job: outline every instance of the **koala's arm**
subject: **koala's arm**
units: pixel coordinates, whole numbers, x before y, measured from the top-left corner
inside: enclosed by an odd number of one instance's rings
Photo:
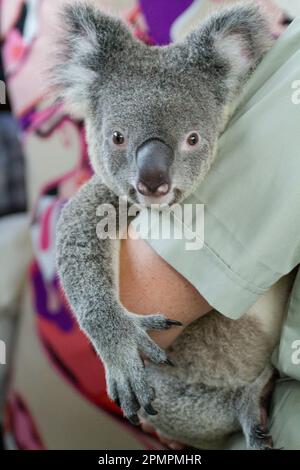
[[[137,424],[136,412],[141,405],[147,412],[155,414],[150,402],[154,399],[152,388],[148,386],[145,378],[143,362],[140,357],[140,352],[156,363],[169,363],[166,353],[155,344],[146,333],[147,330],[168,328],[178,322],[166,319],[163,315],[138,316],[127,311],[120,303],[117,289],[118,241],[109,239],[99,239],[96,233],[96,228],[99,221],[96,212],[99,204],[112,204],[117,210],[118,198],[94,176],[89,182],[85,184],[63,209],[57,228],[57,262],[60,279],[67,298],[82,330],[86,333],[105,366],[108,392],[112,399],[121,405],[125,415]]]

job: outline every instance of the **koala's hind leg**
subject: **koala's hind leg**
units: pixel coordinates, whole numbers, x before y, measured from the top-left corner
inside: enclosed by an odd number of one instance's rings
[[[269,450],[273,448],[273,443],[271,435],[268,432],[268,409],[272,392],[274,387],[276,376],[276,372],[274,368],[268,365],[256,380],[250,385],[242,388],[237,395],[237,403],[238,417],[246,439],[247,449],[252,450]]]

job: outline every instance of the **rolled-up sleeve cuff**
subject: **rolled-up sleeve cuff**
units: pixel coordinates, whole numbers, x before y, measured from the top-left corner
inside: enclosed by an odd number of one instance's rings
[[[239,319],[258,300],[279,277],[278,273],[274,273],[266,266],[262,264],[237,242],[233,236],[225,230],[223,225],[208,213],[206,213],[205,224],[208,234],[200,249],[194,250],[187,249],[188,240],[184,237],[180,239],[155,239],[150,236],[144,237],[148,243],[162,258],[191,283],[212,307],[231,319]]]
[[[194,251],[187,251],[184,246],[184,240],[173,240],[172,243],[162,240],[148,240],[148,242],[156,252],[193,285],[212,307],[228,317],[232,319],[238,319],[254,304],[260,295],[264,294],[266,290],[255,287],[243,279],[238,275],[228,266],[205,244],[196,254]]]

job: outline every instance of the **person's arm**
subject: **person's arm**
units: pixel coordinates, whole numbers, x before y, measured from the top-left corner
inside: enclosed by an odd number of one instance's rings
[[[140,239],[136,240],[128,239],[122,241],[121,245],[120,264],[120,299],[123,305],[129,310],[139,314],[148,314],[151,312],[160,312],[173,319],[180,321],[186,326],[193,321],[210,311],[211,307],[193,286],[180,274],[165,261],[150,247],[146,241]],[[168,347],[181,332],[183,328],[173,328],[169,330],[149,333],[159,346],[164,348]]]
[[[151,312],[163,312],[167,315],[183,323],[183,327],[210,311],[211,307],[193,286],[169,264],[152,249],[146,241],[139,239],[128,239],[121,242],[120,262],[120,300],[126,308],[139,314],[147,314]],[[162,348],[167,348],[182,331],[181,327],[149,333],[153,340]],[[166,446],[174,450],[179,450],[185,447],[179,443],[168,439],[158,433],[159,440]],[[152,433],[156,430],[146,420],[141,420],[141,428],[148,433]]]

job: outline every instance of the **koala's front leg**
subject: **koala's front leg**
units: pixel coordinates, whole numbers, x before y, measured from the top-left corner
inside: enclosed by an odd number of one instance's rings
[[[117,208],[118,198],[94,176],[88,183],[84,185],[63,209],[57,228],[57,264],[62,287],[82,329],[88,336],[105,366],[108,391],[111,398],[121,406],[125,414],[134,424],[138,424],[137,411],[142,406],[148,414],[156,414],[151,404],[154,397],[153,389],[147,383],[140,352],[155,363],[170,363],[165,352],[148,337],[147,330],[165,329],[180,323],[167,319],[162,315],[139,316],[129,312],[121,305],[118,296],[116,282],[115,246],[116,240],[97,238],[96,227],[99,220],[96,215],[97,207],[101,204],[111,204]]]

